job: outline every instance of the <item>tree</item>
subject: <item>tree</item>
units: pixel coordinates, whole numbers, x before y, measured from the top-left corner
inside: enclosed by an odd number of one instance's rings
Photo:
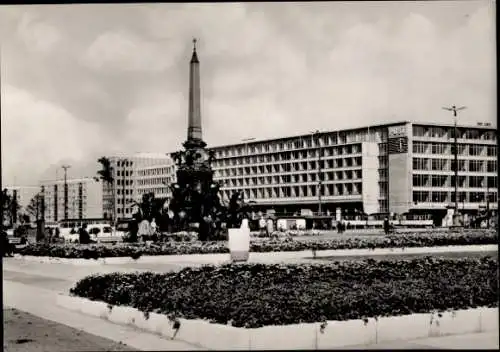
[[[2,224],[5,224],[7,226],[14,226],[17,219],[17,215],[20,208],[16,198],[9,194],[7,189],[5,188],[2,193],[2,197],[1,201],[2,205]]]
[[[113,186],[114,181],[113,172],[113,168],[110,161],[107,157],[102,157],[97,160],[99,161],[97,162],[101,164],[101,170],[98,170],[97,173],[99,177],[103,182],[107,184],[110,189],[111,187],[112,193],[113,220],[116,219],[115,208],[115,189]]]
[[[25,210],[28,216],[35,219],[37,221],[40,219],[41,215],[41,205],[42,197],[41,193],[37,193],[30,201],[30,203],[26,206]]]

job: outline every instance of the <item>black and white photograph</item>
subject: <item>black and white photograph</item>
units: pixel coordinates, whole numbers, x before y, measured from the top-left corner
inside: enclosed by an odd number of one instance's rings
[[[499,349],[498,186],[496,0],[371,1],[1,4],[0,9],[1,213],[3,317],[3,350],[11,352],[243,350],[418,349]]]

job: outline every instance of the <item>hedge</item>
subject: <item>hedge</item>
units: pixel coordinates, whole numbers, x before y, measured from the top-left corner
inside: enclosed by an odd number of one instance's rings
[[[335,236],[330,239],[321,239],[305,241],[301,241],[290,239],[271,239],[251,241],[250,252],[280,252],[314,250],[359,249],[392,248],[427,247],[462,245],[481,245],[498,244],[498,233],[494,231],[470,231],[461,233],[421,233],[403,234],[380,237],[349,237]],[[132,257],[137,258],[143,255],[171,255],[229,253],[226,241],[213,242],[196,242],[170,242],[154,244],[149,246],[144,244],[118,244],[113,246],[101,244],[88,245],[72,244],[32,244],[16,250],[20,255],[43,256],[66,258],[78,258],[93,259],[111,257]]]
[[[69,292],[74,295],[115,305],[134,307],[148,314],[152,312],[190,319],[205,319],[215,323],[251,328],[266,326],[316,322],[331,320],[365,319],[371,317],[389,316],[436,311],[466,309],[481,306],[498,307],[498,260],[490,256],[477,259],[447,259],[426,257],[411,260],[391,261],[376,261],[372,260],[318,264],[245,264],[186,268],[180,271],[162,274],[154,273],[117,273],[89,276],[80,281]]]

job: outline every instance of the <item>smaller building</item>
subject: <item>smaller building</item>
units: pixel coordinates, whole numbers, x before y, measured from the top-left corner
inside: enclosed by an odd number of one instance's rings
[[[163,198],[170,202],[171,196],[171,192],[170,185],[175,182],[176,177],[174,161],[170,159],[163,164],[148,166],[138,169],[136,180],[136,201],[141,201],[143,195],[149,193],[154,193],[156,198]]]
[[[99,219],[103,218],[103,205],[102,184],[96,178],[81,178],[77,179],[67,179],[67,219],[75,220],[94,219]],[[64,180],[58,180],[54,181],[45,181],[41,182],[42,193],[44,197],[45,207],[45,221],[48,223],[55,223],[65,219],[65,185]]]

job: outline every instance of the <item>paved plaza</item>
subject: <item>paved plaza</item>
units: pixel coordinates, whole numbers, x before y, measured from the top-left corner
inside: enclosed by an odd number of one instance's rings
[[[123,343],[135,349],[144,350],[191,350],[200,348],[189,344],[177,341],[173,341],[129,327],[117,325],[105,320],[99,319],[63,309],[56,305],[56,294],[61,293],[67,293],[77,280],[94,273],[115,272],[153,271],[162,272],[177,270],[190,264],[180,261],[172,261],[168,263],[158,264],[141,263],[129,264],[78,266],[67,264],[53,264],[29,262],[14,258],[5,258],[3,262],[4,294],[4,306],[18,309],[49,320],[110,340]],[[422,349],[479,348],[498,349],[498,333],[483,333],[470,335],[445,337],[406,341],[400,341],[370,346],[352,346],[348,348],[373,349]],[[205,260],[197,263],[202,264]]]

